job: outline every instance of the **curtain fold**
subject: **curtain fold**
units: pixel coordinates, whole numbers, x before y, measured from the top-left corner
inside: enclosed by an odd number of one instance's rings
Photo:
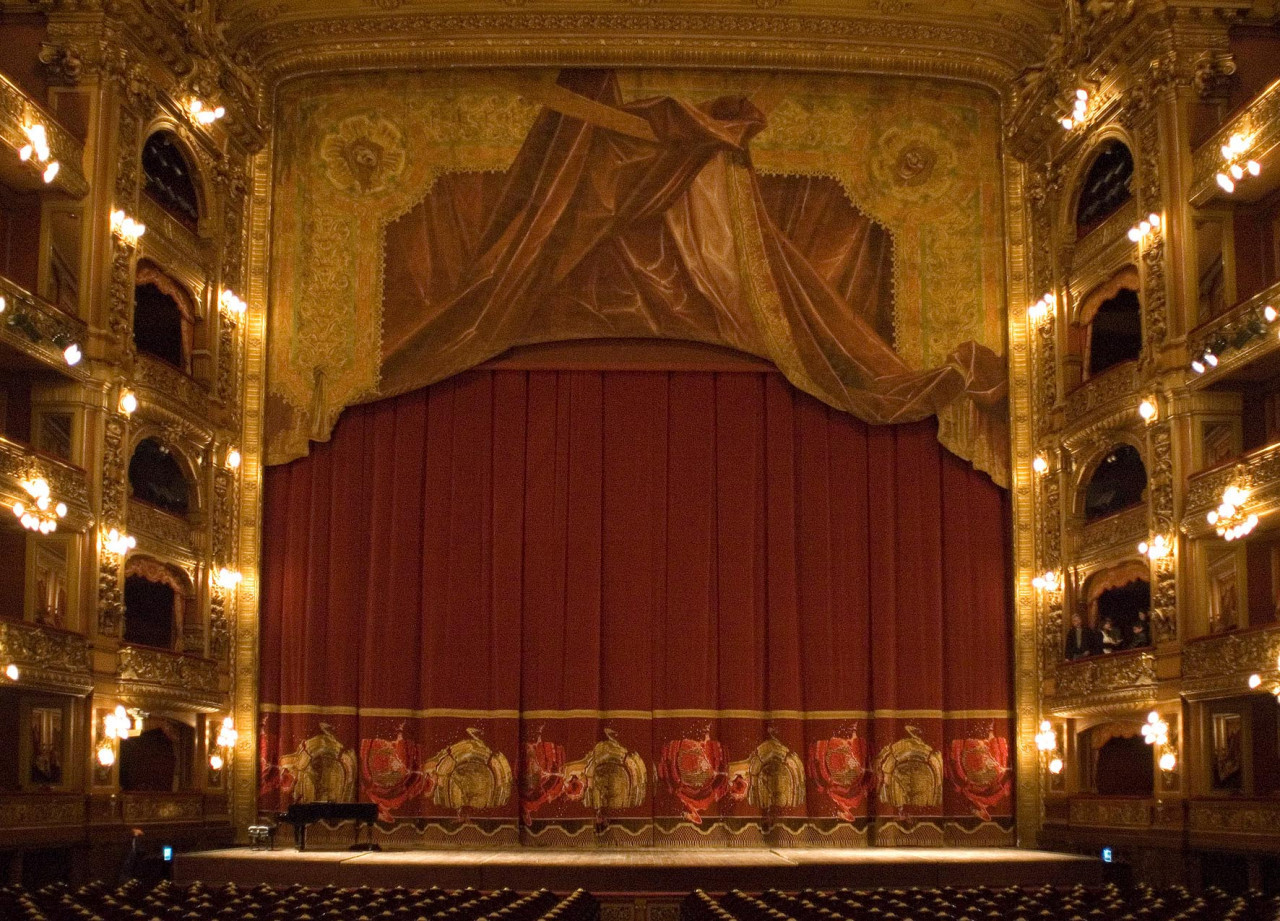
[[[667,844],[933,842],[1006,843],[1011,829],[1008,555],[1006,498],[990,480],[938,446],[933,422],[874,428],[818,402],[769,372],[471,371],[425,389],[346,411],[331,440],[302,460],[268,470],[264,505],[261,802],[268,809],[301,799],[371,799],[406,842],[440,843],[460,835],[542,844],[621,842]]]

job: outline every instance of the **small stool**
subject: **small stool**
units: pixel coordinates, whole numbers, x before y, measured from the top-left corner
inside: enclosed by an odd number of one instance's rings
[[[275,825],[265,824],[249,825],[247,830],[251,848],[255,850],[269,849],[274,851],[274,836],[276,829]]]

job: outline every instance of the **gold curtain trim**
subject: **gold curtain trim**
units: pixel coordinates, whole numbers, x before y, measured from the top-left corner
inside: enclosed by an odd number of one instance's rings
[[[482,720],[509,719],[544,720],[571,719],[626,719],[637,720],[682,719],[819,720],[880,719],[937,719],[952,720],[1005,719],[1013,717],[1012,711],[998,709],[974,710],[902,709],[807,711],[802,710],[700,709],[638,710],[623,709],[613,710],[585,709],[545,710],[495,710],[444,708],[417,709],[261,703],[260,712],[285,715],[352,716],[368,718],[418,719],[447,718]]]

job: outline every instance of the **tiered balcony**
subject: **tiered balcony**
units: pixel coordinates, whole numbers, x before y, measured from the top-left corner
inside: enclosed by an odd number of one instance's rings
[[[214,712],[226,709],[226,692],[221,686],[216,662],[210,659],[149,647],[126,645],[119,648],[118,692],[122,698],[159,709],[168,707],[206,712]]]
[[[1190,699],[1209,698],[1248,693],[1248,679],[1251,674],[1273,675],[1277,669],[1277,658],[1280,654],[1280,625],[1269,625],[1262,628],[1244,630],[1190,640],[1184,646],[1182,656],[1183,694]]]
[[[89,500],[89,487],[87,475],[83,469],[54,458],[33,451],[29,448],[0,436],[0,509],[7,513],[15,501],[30,502],[30,496],[21,484],[36,477],[43,477],[49,484],[52,497],[57,501],[63,502],[69,507],[64,526],[75,531],[89,526],[93,518]]]
[[[1250,141],[1246,156],[1263,164],[1262,180],[1266,180],[1269,173],[1280,167],[1280,157],[1275,156],[1280,145],[1280,80],[1276,80],[1256,97],[1250,104],[1227,121],[1193,153],[1192,164],[1191,203],[1201,206],[1222,194],[1215,178],[1225,165],[1221,149],[1233,135],[1241,135]],[[1245,198],[1255,189],[1259,194],[1270,189],[1255,179],[1240,185],[1233,198]]]
[[[68,364],[65,354],[66,348],[73,343],[83,351],[87,342],[87,328],[84,322],[67,314],[0,275],[0,298],[4,298],[4,308],[0,315],[0,343],[19,353],[71,378],[83,382],[90,378],[83,363],[72,366]]]
[[[1280,323],[1266,320],[1265,310],[1269,305],[1280,312],[1280,283],[1272,285],[1190,332],[1187,340],[1189,360],[1199,361],[1205,370],[1191,378],[1190,385],[1197,388],[1228,381],[1243,382],[1270,377],[1276,372],[1276,356],[1280,354],[1280,338],[1276,334]],[[1217,361],[1216,367],[1203,359],[1210,352]]]
[[[1156,657],[1152,651],[1134,650],[1059,663],[1054,676],[1052,692],[1046,695],[1046,703],[1051,713],[1066,716],[1074,716],[1086,713],[1102,713],[1120,710],[1137,710],[1151,706],[1156,702],[1157,688]]]
[[[0,182],[22,191],[38,191],[49,189],[79,199],[88,193],[89,186],[83,171],[83,145],[33,99],[14,83],[0,73],[0,146],[9,150],[0,150]],[[41,169],[29,162],[24,164],[19,157],[19,151],[30,142],[26,129],[35,124],[44,125],[51,161],[57,161],[59,168],[56,176],[50,184],[43,181]]]
[[[93,689],[94,684],[91,672],[90,649],[86,637],[76,633],[18,621],[0,620],[0,662],[16,664],[21,670],[23,687],[85,694]]]
[[[1249,493],[1248,510],[1261,516],[1280,507],[1280,443],[1266,446],[1243,456],[1188,476],[1182,530],[1192,538],[1212,536],[1214,528],[1207,522],[1206,515],[1221,503],[1224,490],[1231,485],[1239,486]]]

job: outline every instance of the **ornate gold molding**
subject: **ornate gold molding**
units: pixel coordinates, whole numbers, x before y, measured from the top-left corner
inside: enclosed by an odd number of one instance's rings
[[[1155,702],[1157,690],[1156,661],[1153,652],[1136,652],[1094,657],[1072,662],[1062,662],[1057,667],[1053,693],[1047,700],[1053,712],[1063,716],[1105,711],[1119,706],[1134,707]]]
[[[1152,802],[1143,800],[1127,800],[1111,801],[1094,799],[1072,798],[1069,807],[1069,823],[1074,826],[1108,827],[1115,828],[1146,828],[1151,826],[1153,817]]]
[[[42,455],[37,457],[27,448],[10,441],[0,436],[0,498],[10,504],[15,500],[30,501],[30,497],[20,484],[36,477],[43,477],[49,483],[52,495],[67,505],[68,513],[65,526],[73,528],[85,527],[94,518],[89,499],[89,489],[86,472],[79,468]]]
[[[30,142],[25,130],[31,124],[42,124],[45,128],[51,160],[58,161],[59,167],[57,175],[49,187],[79,199],[88,193],[89,186],[82,170],[84,152],[81,144],[33,99],[28,96],[0,72],[0,141],[10,148],[14,154]],[[34,187],[45,187],[33,166]]]
[[[122,645],[119,650],[118,690],[121,697],[140,703],[173,706],[203,712],[217,712],[225,709],[225,696],[220,690],[217,665],[213,660],[140,646]]]
[[[1280,654],[1280,626],[1264,630],[1250,631],[1200,639],[1185,644],[1182,651],[1183,693],[1189,697],[1208,697],[1226,693],[1247,693],[1247,675],[1253,673],[1272,674],[1277,668],[1277,659]]]
[[[0,621],[0,661],[15,663],[21,668],[23,686],[87,694],[93,689],[93,680],[90,670],[90,654],[88,641],[83,635],[15,621]]]
[[[25,829],[53,826],[69,826],[82,825],[86,820],[86,805],[84,795],[53,795],[43,793],[35,795],[9,796],[0,797],[0,828]]]
[[[72,379],[86,384],[90,377],[83,363],[74,367],[68,366],[63,353],[67,345],[73,342],[86,351],[88,340],[88,330],[84,322],[67,314],[0,275],[0,295],[6,302],[4,312],[0,316],[0,341],[46,366]]]
[[[1234,134],[1241,134],[1252,141],[1248,153],[1250,158],[1260,160],[1271,158],[1280,142],[1280,80],[1276,80],[1260,93],[1245,109],[1224,123],[1193,152],[1190,202],[1196,205],[1203,205],[1220,193],[1215,178],[1225,165],[1220,149]]]
[[[1200,359],[1207,349],[1214,351],[1219,363],[1188,379],[1189,386],[1196,389],[1203,388],[1262,357],[1280,350],[1280,339],[1275,335],[1276,325],[1268,323],[1263,315],[1264,308],[1271,305],[1280,311],[1280,281],[1235,306],[1230,310],[1192,330],[1187,339],[1188,359]]]

